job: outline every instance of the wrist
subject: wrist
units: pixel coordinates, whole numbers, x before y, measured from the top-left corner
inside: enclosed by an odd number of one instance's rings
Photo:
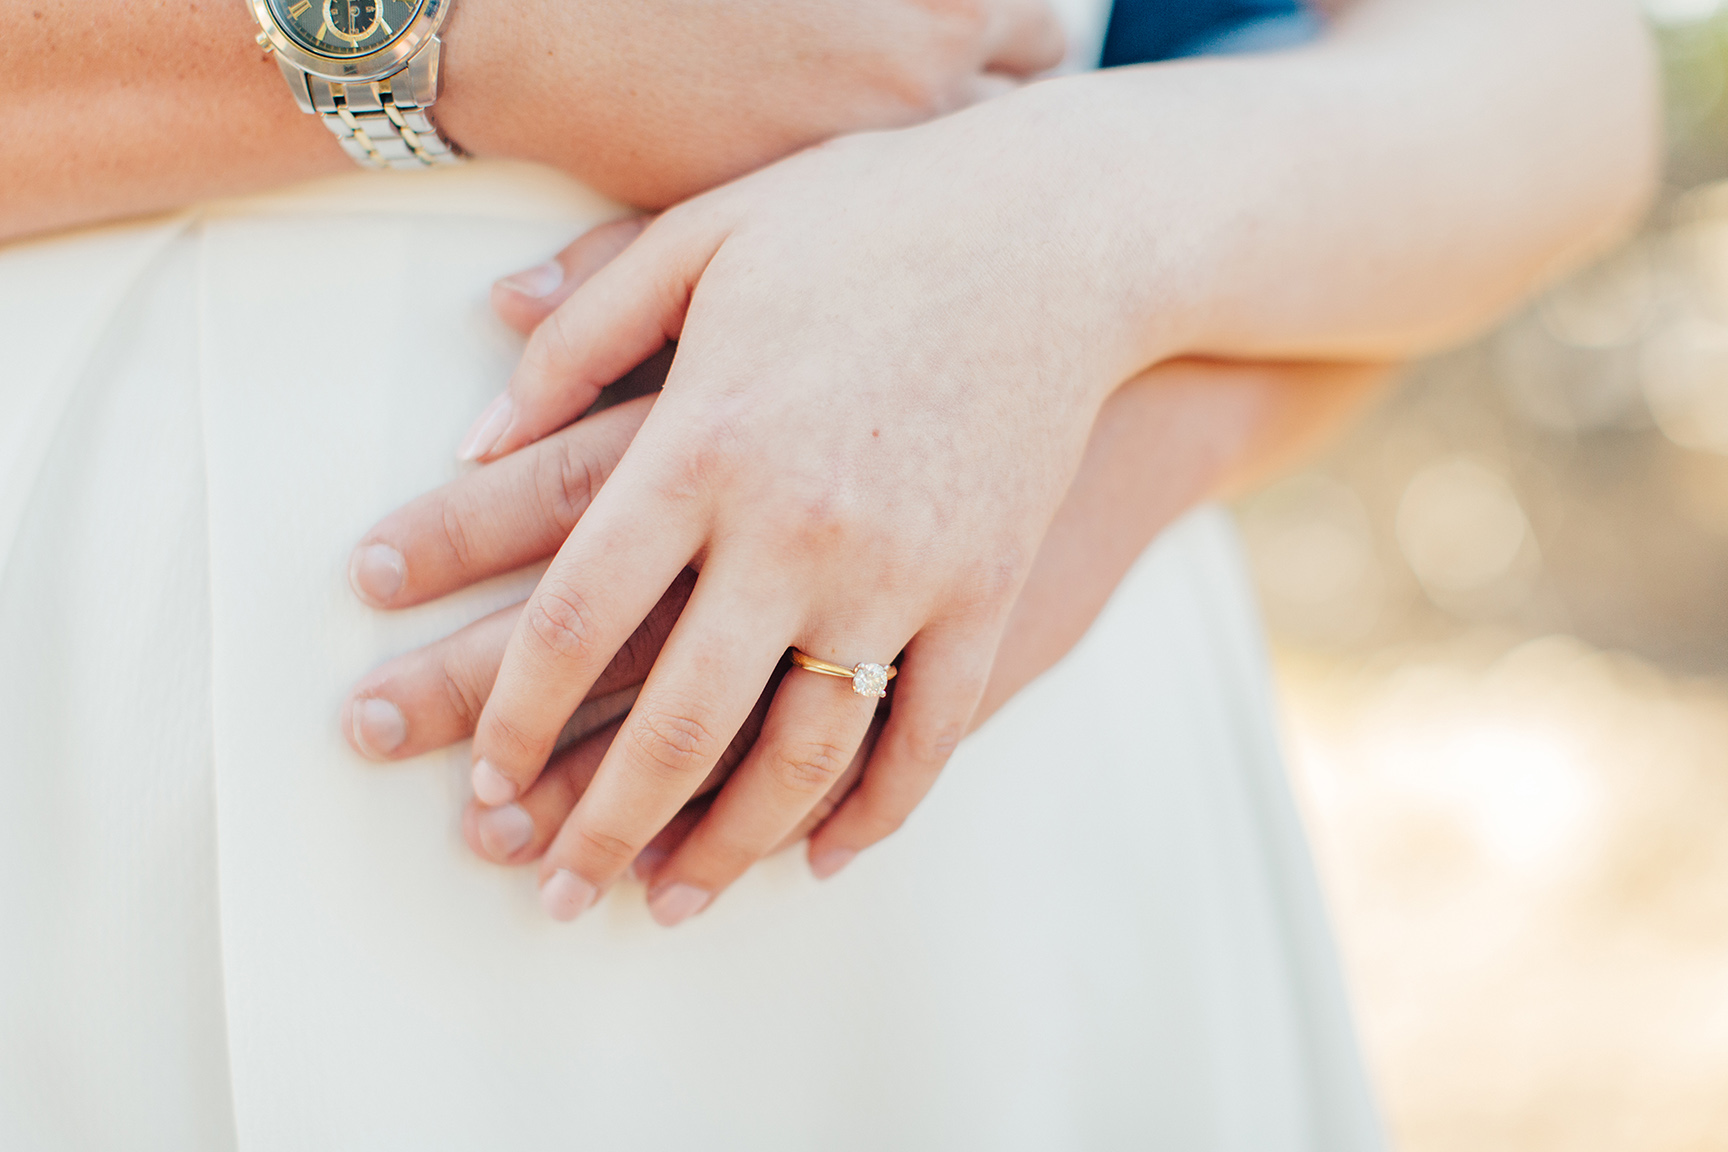
[[[515,21],[515,11],[501,0],[454,0],[441,34],[440,89],[434,117],[443,136],[472,156],[523,159],[508,129],[513,108],[529,96],[520,81],[520,71],[507,58],[506,42]]]
[[[1214,249],[1220,197],[1189,197],[1193,172],[1158,171],[1154,179],[1142,179],[1146,136],[1127,121],[1146,118],[1148,102],[1122,100],[1120,90],[1096,82],[1109,76],[1069,77],[1032,85],[978,110],[1013,120],[994,127],[998,137],[1017,141],[1015,170],[1001,185],[1039,188],[1037,196],[1023,209],[1025,235],[1037,236],[1050,258],[1040,271],[1049,302],[1072,319],[1072,330],[1095,349],[1100,399],[1143,370],[1205,346],[1207,315],[1215,309],[1215,282],[1206,254]],[[1169,154],[1179,151],[1182,142],[1172,131]]]
[[[455,0],[443,34],[442,90],[437,117],[442,132],[474,156],[521,160],[557,168],[603,194],[646,209],[664,208],[734,176],[747,168],[710,170],[691,157],[702,154],[703,133],[688,131],[684,106],[702,108],[708,99],[697,77],[682,78],[653,50],[655,13],[638,0],[589,0],[573,5],[558,0]]]

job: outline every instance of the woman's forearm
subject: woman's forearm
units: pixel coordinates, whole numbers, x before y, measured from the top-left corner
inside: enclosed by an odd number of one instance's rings
[[[1245,358],[1397,360],[1453,342],[1501,313],[1543,279],[1594,253],[1637,219],[1654,186],[1659,141],[1653,64],[1639,16],[1624,0],[1362,0],[1315,46],[1277,56],[1198,60],[1063,79],[1014,96],[1079,196],[1075,212],[1124,225],[1086,254],[1108,268],[1141,342],[1134,350],[1142,364],[1182,352]]]

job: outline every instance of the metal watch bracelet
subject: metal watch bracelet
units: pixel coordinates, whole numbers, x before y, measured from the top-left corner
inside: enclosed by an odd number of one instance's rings
[[[361,165],[374,168],[412,169],[460,163],[464,155],[441,136],[427,112],[437,94],[439,43],[435,40],[410,60],[408,66],[384,79],[366,82],[342,82],[307,73],[278,56],[278,63],[302,110],[318,114],[347,153]]]

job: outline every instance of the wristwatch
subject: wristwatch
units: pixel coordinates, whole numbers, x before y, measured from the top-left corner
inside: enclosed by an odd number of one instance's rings
[[[319,115],[351,157],[364,166],[376,168],[414,168],[459,163],[463,154],[441,136],[428,115],[438,91],[441,43],[437,34],[447,15],[452,0],[247,0],[262,30],[257,37],[258,45],[273,55],[302,110]]]

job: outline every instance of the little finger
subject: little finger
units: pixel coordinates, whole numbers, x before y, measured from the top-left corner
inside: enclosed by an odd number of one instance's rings
[[[896,831],[927,794],[964,735],[985,688],[1001,629],[998,623],[988,630],[974,628],[928,629],[915,638],[902,657],[901,672],[886,725],[866,767],[863,780],[828,821],[812,835],[807,853],[811,868],[818,878],[828,878],[847,865],[858,853]]]

